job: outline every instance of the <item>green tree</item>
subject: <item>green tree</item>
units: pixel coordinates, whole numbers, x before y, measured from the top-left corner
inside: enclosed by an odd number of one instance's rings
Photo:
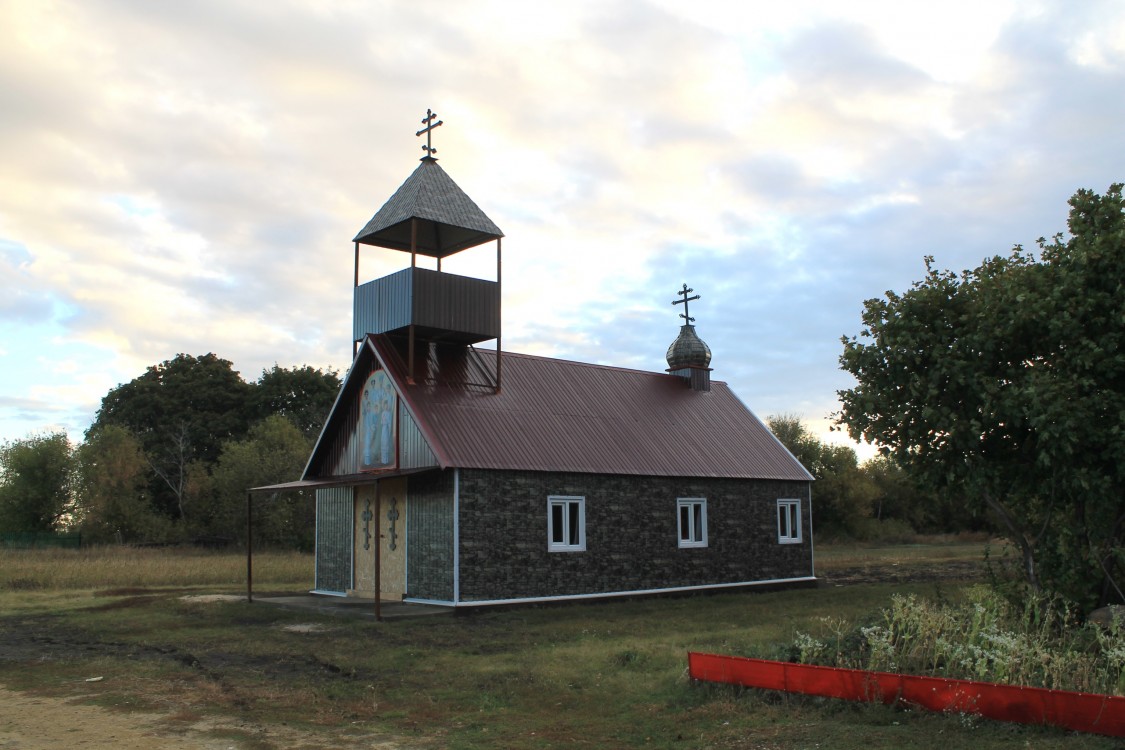
[[[4,443],[0,448],[0,530],[15,532],[47,532],[57,530],[72,521],[75,509],[74,496],[74,467],[73,450],[64,432],[55,432]]]
[[[860,468],[876,488],[872,514],[877,521],[900,522],[920,533],[945,533],[967,531],[989,531],[993,529],[985,515],[966,513],[964,498],[956,492],[939,493],[921,485],[890,456],[878,455],[863,463]]]
[[[225,447],[213,472],[213,505],[208,517],[210,521],[209,534],[244,539],[246,493],[249,488],[298,480],[309,455],[310,441],[284,416],[273,415],[253,426],[245,440],[229,442]],[[256,499],[255,530],[255,543],[311,549],[315,527],[312,504],[307,493],[291,492],[274,497],[263,496]]]
[[[930,489],[963,493],[976,512],[986,508],[1020,551],[1022,573],[1032,589],[1048,588],[1084,604],[1125,600],[1125,503],[1121,502],[1125,467],[1125,209],[1121,185],[1113,185],[1103,197],[1083,189],[1070,200],[1069,239],[1040,240],[1038,257],[1017,246],[1010,255],[986,259],[979,267],[959,274],[935,269],[932,258],[926,258],[926,277],[905,293],[865,301],[860,337],[845,337],[841,366],[857,379],[856,387],[840,392],[842,407],[837,417],[854,438],[868,439]]]
[[[138,440],[128,429],[114,425],[109,425],[87,434],[86,441],[78,448],[79,502],[82,509],[81,529],[84,537],[94,542],[115,542],[119,543],[166,538],[169,533],[165,519],[153,513],[146,493],[150,470]]]
[[[860,469],[870,481],[875,489],[872,510],[873,517],[877,522],[898,521],[908,526],[915,531],[952,531],[952,528],[943,528],[942,523],[947,519],[939,518],[939,506],[933,493],[925,493],[897,463],[885,456],[876,456],[863,463]]]
[[[286,417],[309,439],[316,440],[340,390],[341,384],[337,373],[332,370],[325,371],[307,365],[290,369],[279,367],[276,363],[271,369],[263,371],[257,382],[253,397],[253,410],[258,420],[275,414]]]
[[[148,368],[144,374],[110,391],[104,398],[91,428],[94,432],[110,425],[122,426],[137,437],[153,474],[148,487],[156,508],[172,517],[184,518],[190,505],[193,465],[200,461],[205,469],[217,460],[225,442],[245,437],[253,416],[252,400],[253,386],[243,381],[230,362],[210,353],[197,357],[184,354]]]
[[[871,517],[872,503],[875,497],[875,487],[860,469],[855,451],[847,446],[830,444],[820,440],[805,427],[796,415],[776,415],[768,418],[766,422],[773,433],[816,479],[813,489],[813,516],[818,535],[860,538],[865,534],[864,520]]]

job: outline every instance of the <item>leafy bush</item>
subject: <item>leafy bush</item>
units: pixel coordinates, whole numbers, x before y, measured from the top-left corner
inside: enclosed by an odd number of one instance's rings
[[[853,625],[835,618],[824,618],[822,632],[816,635],[798,632],[790,649],[790,658],[805,663],[976,680],[1086,692],[1125,695],[1125,629],[1118,620],[1108,627],[1078,623],[1073,610],[1058,598],[1038,597],[1029,599],[1017,609],[991,587],[975,586],[967,590],[966,601],[956,604],[936,602],[914,596],[893,596],[891,606],[868,624]]]

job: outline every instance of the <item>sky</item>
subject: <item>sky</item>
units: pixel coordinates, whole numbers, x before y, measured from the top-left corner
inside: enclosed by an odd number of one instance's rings
[[[178,353],[220,355],[250,381],[275,364],[347,370],[351,357],[352,238],[417,166],[423,140],[414,136],[429,108],[445,123],[432,134],[441,166],[503,231],[503,349],[660,372],[681,321],[671,302],[685,282],[701,299],[690,304],[697,331],[713,351],[713,370],[758,416],[796,415],[826,441],[846,438],[829,430],[839,391],[854,384],[838,367],[842,337],[860,334],[863,300],[906,289],[924,274],[924,257],[955,271],[1066,229],[1067,199],[1082,187],[1101,193],[1125,177],[1125,3],[1094,0],[1047,2],[721,2],[717,0],[595,0],[588,2],[290,1],[0,0],[0,442],[61,429],[79,442],[107,391]],[[494,279],[495,249],[491,244],[448,259],[442,270]],[[361,251],[361,283],[410,265],[403,253],[366,247]]]

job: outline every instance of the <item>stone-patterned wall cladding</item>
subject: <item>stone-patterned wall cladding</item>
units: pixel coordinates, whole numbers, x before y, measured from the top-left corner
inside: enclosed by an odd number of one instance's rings
[[[453,601],[454,592],[453,557],[453,470],[446,470],[415,475],[408,478],[406,523],[407,537],[407,597],[441,601]]]
[[[316,552],[315,589],[319,591],[345,592],[352,584],[353,487],[318,489],[316,493]]]
[[[460,485],[460,598],[465,602],[634,591],[797,578],[813,574],[808,482],[591,475],[585,474],[462,470]],[[578,552],[547,552],[547,498],[552,495],[585,496],[586,551]],[[678,548],[677,498],[706,497],[708,546],[704,548]],[[802,501],[802,543],[778,544],[777,499],[798,498]]]

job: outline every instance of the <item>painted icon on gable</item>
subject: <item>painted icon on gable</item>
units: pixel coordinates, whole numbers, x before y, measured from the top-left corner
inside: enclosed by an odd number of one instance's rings
[[[364,471],[396,468],[396,427],[397,397],[389,377],[384,370],[377,370],[370,375],[364,385],[360,407],[361,448],[362,452],[360,469]]]

